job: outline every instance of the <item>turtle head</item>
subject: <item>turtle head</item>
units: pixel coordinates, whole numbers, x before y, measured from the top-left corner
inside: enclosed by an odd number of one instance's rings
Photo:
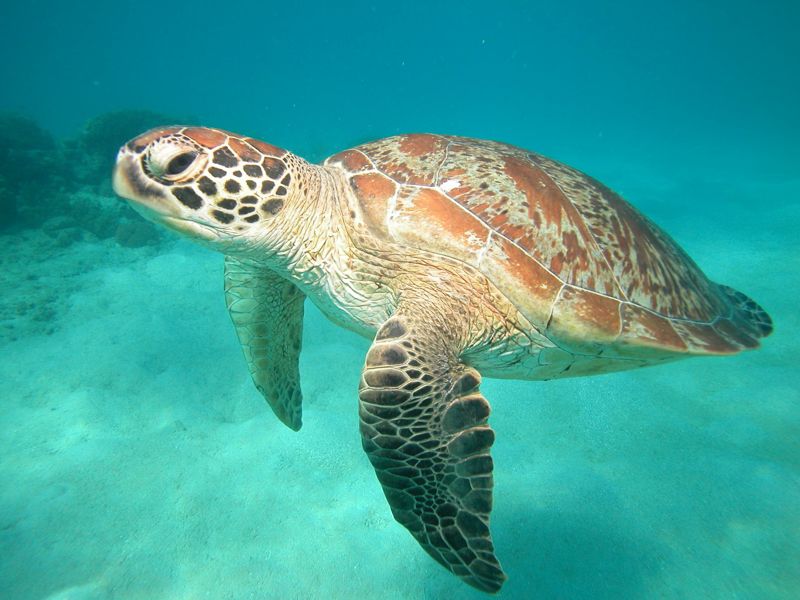
[[[271,238],[281,237],[281,223],[285,221],[284,207],[304,192],[303,185],[296,185],[297,170],[309,165],[289,152],[254,139],[215,129],[196,127],[170,127],[151,130],[125,144],[119,151],[113,177],[115,192],[130,201],[134,207],[147,218],[226,252],[234,250],[238,247],[261,246]]]

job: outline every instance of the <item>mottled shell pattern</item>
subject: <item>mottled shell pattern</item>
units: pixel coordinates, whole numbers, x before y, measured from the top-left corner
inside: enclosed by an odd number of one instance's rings
[[[543,156],[507,144],[452,136],[413,134],[382,139],[333,155],[324,164],[342,170],[359,201],[361,213],[355,217],[382,239],[450,257],[479,269],[535,327],[566,349],[581,353],[608,356],[642,355],[643,349],[662,354],[727,354],[758,346],[757,339],[770,333],[770,319],[759,306],[738,291],[713,283],[669,236],[609,188],[577,170]]]

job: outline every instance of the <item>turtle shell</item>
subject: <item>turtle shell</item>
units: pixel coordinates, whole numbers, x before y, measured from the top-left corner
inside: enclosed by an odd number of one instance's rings
[[[742,294],[711,282],[688,256],[667,234],[606,186],[575,169],[535,153],[508,144],[450,136],[412,133],[368,143],[330,157],[325,164],[342,170],[359,203],[356,218],[380,239],[449,257],[480,270],[536,328],[568,350],[583,353],[638,357],[650,351],[657,353],[724,354],[759,345],[757,339],[769,332],[769,319],[757,305]]]

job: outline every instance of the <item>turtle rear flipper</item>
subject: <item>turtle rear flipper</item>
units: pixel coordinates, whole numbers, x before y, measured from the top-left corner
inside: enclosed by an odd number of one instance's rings
[[[772,320],[766,311],[752,299],[743,293],[731,287],[719,284],[719,287],[724,293],[734,308],[736,321],[739,326],[756,338],[768,337],[773,332],[773,325]]]
[[[489,517],[492,506],[492,459],[488,451],[494,440],[494,431],[486,424],[491,407],[478,390],[481,375],[454,359],[451,347],[428,327],[422,327],[401,314],[391,318],[381,327],[367,356],[359,393],[360,428],[363,446],[375,470],[396,520],[405,526],[431,556],[470,585],[487,592],[498,592],[506,578],[496,557],[489,528]]]

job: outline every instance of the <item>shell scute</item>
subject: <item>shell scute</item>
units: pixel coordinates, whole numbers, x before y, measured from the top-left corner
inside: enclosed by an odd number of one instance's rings
[[[183,131],[183,134],[187,136],[205,148],[212,149],[224,144],[228,138],[225,132],[218,130],[200,127],[189,127]]]
[[[350,178],[350,185],[356,195],[364,200],[361,211],[364,221],[374,232],[385,238],[389,235],[386,226],[389,207],[398,187],[395,182],[382,174],[374,172],[368,173],[359,173]]]
[[[245,162],[251,162],[253,163],[262,161],[263,155],[251,145],[237,138],[231,138],[229,141],[229,146],[240,159]]]
[[[368,171],[373,169],[373,165],[363,153],[356,150],[346,150],[329,157],[325,162],[326,165],[338,164],[342,168],[351,173],[359,173]]]
[[[737,351],[741,349],[740,345],[726,336],[721,335],[710,323],[697,323],[689,321],[672,321],[672,325],[675,330],[683,339],[690,340],[693,351],[697,353],[722,354]]]
[[[268,156],[276,157],[280,158],[287,154],[287,151],[262,141],[250,137],[242,139],[260,152]]]
[[[480,219],[470,212],[454,205],[441,191],[431,188],[411,188],[398,199],[392,232],[421,247],[427,245],[432,236],[437,236],[437,242],[449,256],[457,258],[474,266],[478,264],[478,255],[486,243],[491,230]],[[427,217],[422,224],[418,218],[419,213]]]
[[[599,354],[603,344],[614,343],[622,330],[622,320],[620,312],[620,301],[592,291],[572,286],[564,286],[556,302],[554,302],[552,314],[547,330],[548,335],[573,350],[590,354]]]
[[[546,327],[549,317],[560,291],[565,284],[549,271],[533,264],[529,255],[517,245],[497,234],[492,234],[481,260],[473,266],[480,269],[526,317],[543,332]]]
[[[385,174],[400,184],[432,186],[436,178],[437,172],[445,157],[448,140],[440,136],[433,136],[422,134],[413,134],[388,138],[367,144],[358,148]]]
[[[627,302],[622,304],[620,312],[622,321],[622,326],[620,338],[624,343],[620,351],[624,355],[624,348],[629,345],[636,347],[636,357],[641,355],[640,347],[650,347],[683,353],[687,350],[687,345],[672,325],[672,321],[636,305]]]

